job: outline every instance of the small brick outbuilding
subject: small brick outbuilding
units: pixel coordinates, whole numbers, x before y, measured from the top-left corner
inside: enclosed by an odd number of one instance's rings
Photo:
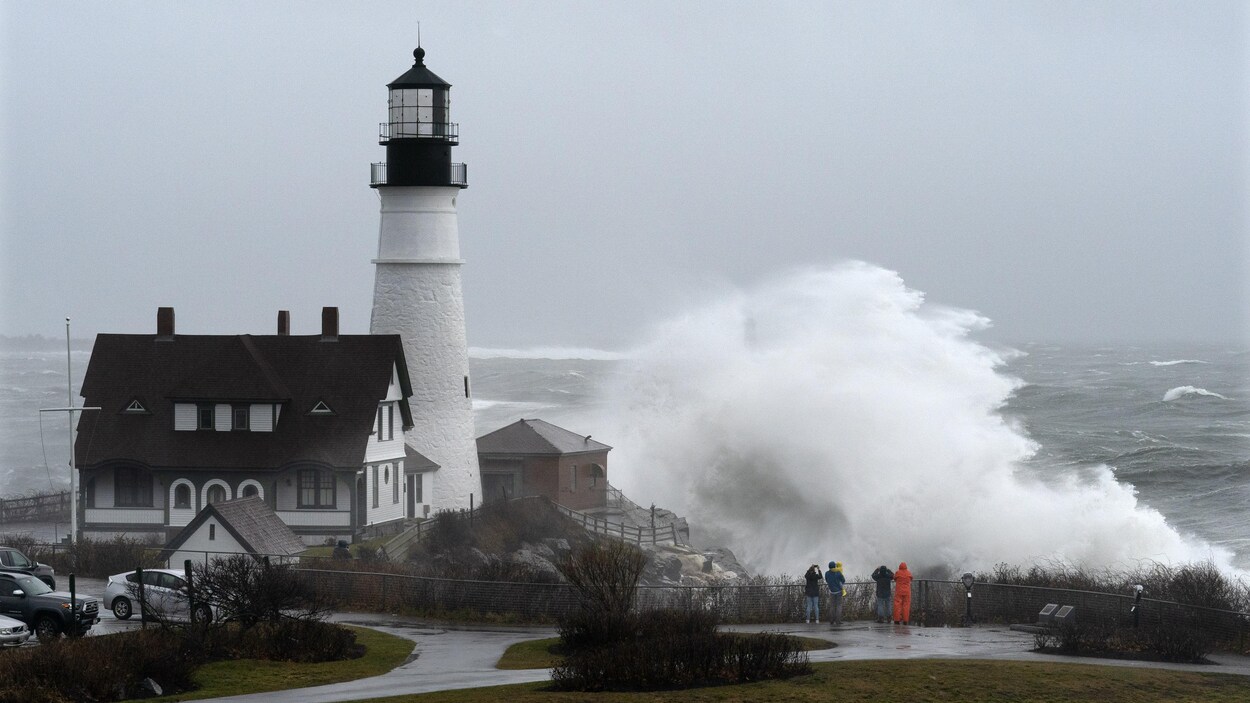
[[[607,454],[612,448],[605,444],[538,419],[524,419],[477,438],[477,444],[484,502],[516,497],[542,495],[561,505],[578,510],[586,510],[605,507],[607,502]]]

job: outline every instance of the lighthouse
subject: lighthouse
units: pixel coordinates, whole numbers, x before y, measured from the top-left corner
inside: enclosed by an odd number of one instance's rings
[[[456,203],[467,182],[466,165],[452,162],[452,147],[458,144],[458,125],[450,121],[450,85],[424,66],[425,51],[419,46],[413,53],[415,65],[388,85],[388,120],[380,125],[379,142],[386,147],[386,162],[372,164],[371,184],[380,199],[380,222],[371,325],[372,334],[400,334],[414,394],[410,398],[414,427],[405,434],[406,444],[438,465],[436,471],[407,480],[408,491],[421,490],[418,501],[438,510],[464,508],[482,497],[471,405]]]

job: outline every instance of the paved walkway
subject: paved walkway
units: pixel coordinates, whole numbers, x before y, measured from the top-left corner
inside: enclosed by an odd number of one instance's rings
[[[406,694],[548,680],[548,670],[505,671],[493,668],[506,648],[519,641],[556,636],[553,628],[525,627],[465,627],[435,626],[412,619],[360,613],[337,615],[333,621],[369,627],[415,641],[412,658],[395,670],[377,677],[310,688],[213,699],[222,703],[326,703]],[[770,631],[829,639],[837,644],[836,648],[808,652],[811,662],[887,659],[935,658],[1033,661],[1169,669],[1250,676],[1250,657],[1214,655],[1217,665],[1184,665],[1033,654],[1033,636],[1000,626],[979,626],[968,628],[933,628],[855,623],[833,628],[826,624],[788,624],[728,626],[722,629],[745,632]]]

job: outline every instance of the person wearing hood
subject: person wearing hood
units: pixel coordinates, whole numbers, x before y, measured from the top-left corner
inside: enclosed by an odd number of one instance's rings
[[[910,614],[912,573],[908,570],[906,562],[901,562],[898,569],[894,574],[895,590],[893,608],[893,624],[909,624]]]
[[[884,623],[890,619],[891,601],[891,589],[894,578],[894,572],[884,565],[880,565],[871,575],[872,580],[876,583],[876,623]]]
[[[842,562],[829,561],[828,565],[829,569],[823,576],[831,593],[831,604],[832,616],[831,620],[833,625],[842,625],[843,598],[846,594],[845,586],[846,580],[842,570]]]
[[[805,574],[806,622],[811,623],[814,616],[816,623],[819,623],[819,585],[821,578],[821,574],[818,565],[812,564]]]

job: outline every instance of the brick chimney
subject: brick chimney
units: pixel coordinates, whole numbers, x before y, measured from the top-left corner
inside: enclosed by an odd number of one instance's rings
[[[323,307],[322,316],[322,336],[321,341],[337,341],[339,332],[339,316],[337,307]]]
[[[173,307],[158,307],[157,320],[157,336],[171,338],[175,335],[175,313]]]
[[[290,313],[286,310],[279,310],[277,316],[277,335],[282,336],[290,336]]]

